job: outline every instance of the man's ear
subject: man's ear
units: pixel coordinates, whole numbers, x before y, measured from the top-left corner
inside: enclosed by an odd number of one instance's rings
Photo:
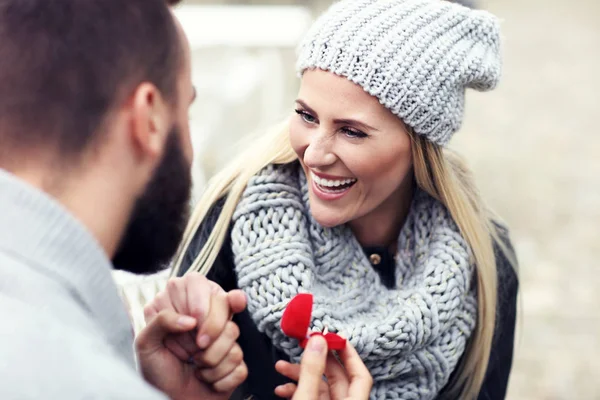
[[[158,159],[163,153],[169,131],[170,114],[168,105],[154,84],[146,83],[142,83],[135,91],[131,100],[131,125],[132,123],[131,137],[142,158],[147,156]]]

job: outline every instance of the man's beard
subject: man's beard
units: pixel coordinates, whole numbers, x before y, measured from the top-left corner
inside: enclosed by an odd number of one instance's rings
[[[167,268],[178,247],[183,235],[189,214],[189,202],[192,184],[190,168],[187,164],[182,150],[178,128],[173,127],[167,140],[164,156],[142,196],[137,201],[127,228],[119,247],[113,259],[114,268],[138,274],[151,274]]]

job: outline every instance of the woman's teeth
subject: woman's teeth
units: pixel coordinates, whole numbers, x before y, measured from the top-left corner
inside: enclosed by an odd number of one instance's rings
[[[321,189],[332,192],[339,192],[343,191],[347,189],[354,184],[357,180],[352,178],[337,180],[323,179],[316,175],[311,171],[311,176],[314,181]]]

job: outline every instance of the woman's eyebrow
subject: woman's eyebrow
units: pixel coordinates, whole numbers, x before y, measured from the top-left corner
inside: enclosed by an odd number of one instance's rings
[[[337,124],[343,124],[356,126],[361,127],[366,130],[379,131],[378,129],[373,127],[366,123],[354,119],[346,118],[336,119],[333,122]],[[296,103],[318,118],[318,114],[309,106],[304,101],[300,99],[296,99]]]

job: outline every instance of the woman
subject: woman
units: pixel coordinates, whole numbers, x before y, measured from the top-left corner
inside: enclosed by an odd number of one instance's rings
[[[248,296],[248,310],[235,319],[241,330],[240,342],[250,374],[241,394],[261,399],[274,398],[273,390],[287,381],[273,367],[278,360],[298,360],[301,350],[296,341],[283,335],[280,325],[283,310],[295,293],[311,292],[315,299],[311,328],[342,333],[356,348],[375,379],[371,398],[431,399],[436,398],[504,398],[512,357],[517,281],[507,232],[481,200],[469,173],[458,158],[444,147],[462,123],[465,89],[490,90],[498,83],[500,67],[498,22],[492,15],[440,0],[342,0],[320,17],[300,45],[298,63],[301,85],[293,117],[276,130],[261,137],[225,170],[213,179],[196,208],[175,264],[175,274],[199,270],[227,290],[241,288]],[[286,395],[282,387],[276,393]]]

